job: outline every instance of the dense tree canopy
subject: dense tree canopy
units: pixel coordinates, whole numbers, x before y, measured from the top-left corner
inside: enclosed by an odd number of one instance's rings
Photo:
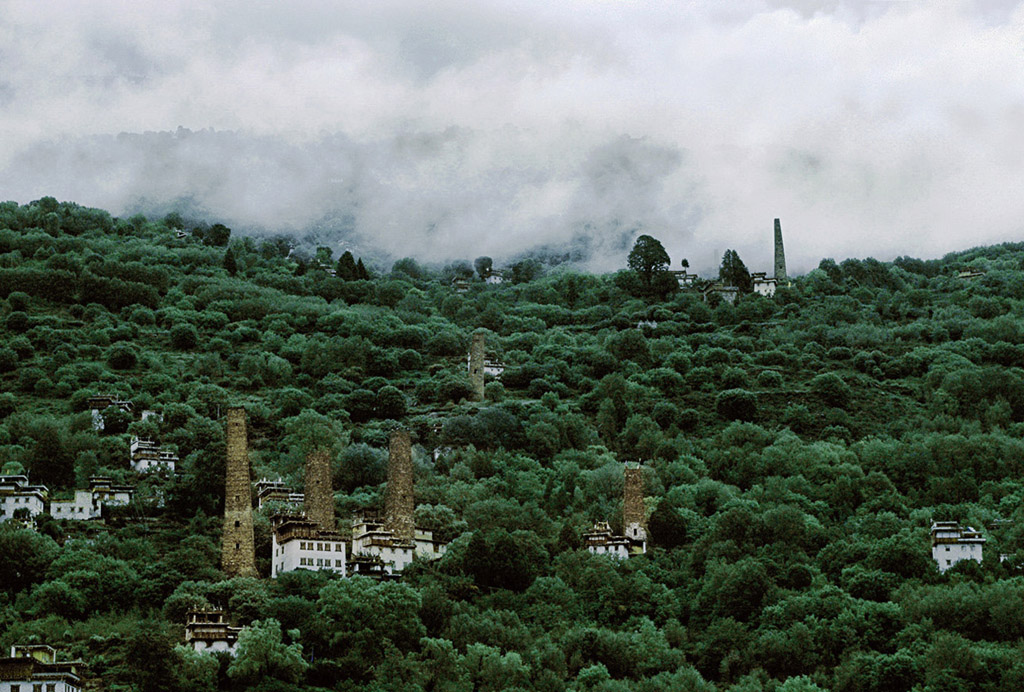
[[[42,641],[86,662],[89,685],[108,689],[699,690],[1006,690],[1023,685],[1021,605],[1024,601],[1024,413],[1023,244],[978,248],[931,260],[827,260],[770,298],[742,293],[734,305],[706,305],[696,290],[662,291],[656,285],[669,260],[652,237],[653,262],[611,275],[588,275],[553,254],[511,259],[503,284],[474,281],[462,293],[450,282],[473,275],[468,259],[437,267],[405,257],[392,265],[316,251],[318,240],[208,238],[212,228],[178,215],[124,219],[45,197],[30,204],[0,203],[0,449],[6,474],[24,473],[62,500],[97,474],[136,486],[136,501],[91,523],[38,517],[32,530],[0,522],[0,646]],[[413,564],[398,581],[380,582],[300,570],[269,580],[270,520],[256,513],[259,579],[228,579],[218,564],[224,481],[224,411],[236,403],[247,407],[252,472],[302,489],[304,455],[313,445],[328,448],[341,530],[353,512],[382,509],[389,431],[401,424],[413,433],[418,526],[451,543],[443,559]],[[623,461],[642,461],[650,549],[621,562],[583,549],[583,535],[597,520],[623,531]],[[246,632],[237,658],[197,654],[181,645],[184,616],[190,607],[225,606]],[[984,559],[939,572],[930,555],[929,522],[941,519],[972,525],[985,536]],[[154,437],[180,457],[176,474],[137,476],[127,464],[131,436]],[[465,360],[472,333],[485,334],[488,358],[505,366],[499,380],[488,375],[485,402],[472,401]],[[96,429],[86,402],[97,393],[134,403],[103,409],[104,429]],[[645,289],[642,266],[656,275]]]

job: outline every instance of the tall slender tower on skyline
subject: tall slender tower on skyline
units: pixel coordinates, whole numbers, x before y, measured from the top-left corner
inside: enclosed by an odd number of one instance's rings
[[[389,458],[387,482],[385,492],[385,528],[393,533],[396,538],[404,542],[413,542],[415,537],[414,514],[414,483],[410,436],[408,430],[393,430],[389,437]]]
[[[226,443],[225,497],[224,527],[222,537],[222,570],[230,577],[239,576],[256,577],[255,556],[250,474],[248,455],[245,410],[239,406],[227,410]]]
[[[317,523],[321,531],[334,532],[336,528],[333,493],[331,480],[330,459],[328,451],[322,448],[316,448],[306,456],[304,507],[307,519]]]
[[[774,221],[774,269],[776,281],[780,284],[787,279],[785,254],[784,249],[780,219],[776,218]]]

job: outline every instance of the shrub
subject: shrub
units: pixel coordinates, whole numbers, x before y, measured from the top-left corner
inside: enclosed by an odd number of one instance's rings
[[[190,350],[195,348],[198,344],[198,335],[194,326],[190,324],[184,323],[173,326],[171,333],[171,341],[173,346],[180,350]]]
[[[108,350],[107,362],[110,367],[116,370],[125,370],[133,368],[136,364],[138,359],[137,353],[134,347],[124,342],[120,342],[112,347]]]
[[[849,401],[851,394],[849,386],[837,375],[833,373],[824,373],[812,379],[810,383],[811,389],[826,405],[843,408]]]
[[[750,392],[743,389],[732,389],[721,392],[716,399],[716,412],[722,417],[728,420],[734,420],[751,421],[755,419],[757,412],[756,396]]]

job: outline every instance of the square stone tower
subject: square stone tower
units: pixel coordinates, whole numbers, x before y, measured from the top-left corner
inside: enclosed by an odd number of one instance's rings
[[[776,281],[780,284],[787,279],[786,264],[783,242],[780,219],[776,218],[774,221],[774,268]]]
[[[403,542],[413,542],[415,537],[414,516],[414,480],[411,456],[411,442],[408,430],[396,430],[391,432],[389,439],[389,453],[388,474],[385,495],[385,528],[393,533],[395,538]]]
[[[638,466],[632,467],[627,465],[624,471],[624,489],[623,526],[628,536],[629,526],[634,525],[645,529],[647,521],[644,500],[644,477],[642,468]]]
[[[310,452],[306,458],[304,508],[307,519],[316,522],[322,531],[335,531],[336,527],[333,492],[331,480],[330,457],[328,450],[319,448]]]
[[[245,410],[234,406],[227,411],[225,490],[225,510],[222,543],[222,569],[229,577],[240,576],[256,577],[255,557],[250,475],[250,468],[247,450],[247,438]]]
[[[485,364],[486,335],[482,333],[477,333],[472,336],[469,358],[469,372],[474,401],[484,401]]]

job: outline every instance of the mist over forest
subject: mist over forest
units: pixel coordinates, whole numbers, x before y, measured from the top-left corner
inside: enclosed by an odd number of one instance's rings
[[[0,78],[4,146],[0,152],[0,197],[24,204],[49,195],[125,215],[181,209],[245,232],[288,232],[391,259],[412,254],[425,262],[485,254],[501,261],[540,246],[574,245],[592,271],[621,267],[630,243],[641,233],[660,238],[675,262],[684,257],[701,273],[713,272],[725,248],[735,248],[753,269],[769,267],[771,219],[782,218],[792,272],[809,272],[822,257],[937,258],[968,245],[1014,241],[1021,233],[1024,145],[1018,133],[1024,89],[1024,13],[1017,4],[982,0],[947,3],[852,2],[804,0],[716,4],[569,2],[438,2],[411,8],[405,2],[327,3],[310,0],[285,7],[191,0],[159,8],[100,1],[91,4],[8,2],[0,35],[5,69]]]
[[[582,148],[566,142],[542,164],[523,160],[533,145],[528,134],[510,128],[496,135],[453,126],[441,132],[400,136],[384,141],[358,142],[342,135],[329,135],[308,143],[291,143],[280,138],[207,130],[97,136],[36,144],[13,162],[11,179],[0,178],[2,189],[32,189],[73,170],[63,188],[72,199],[94,199],[122,213],[164,214],[173,211],[195,218],[219,217],[234,228],[256,235],[289,234],[304,245],[329,245],[339,253],[350,248],[390,261],[408,255],[432,262],[489,254],[501,262],[541,248],[558,253],[566,252],[585,265],[605,270],[621,266],[636,236],[648,231],[673,240],[676,248],[691,235],[697,209],[678,197],[679,178],[684,176],[684,153],[673,147],[622,135]]]

